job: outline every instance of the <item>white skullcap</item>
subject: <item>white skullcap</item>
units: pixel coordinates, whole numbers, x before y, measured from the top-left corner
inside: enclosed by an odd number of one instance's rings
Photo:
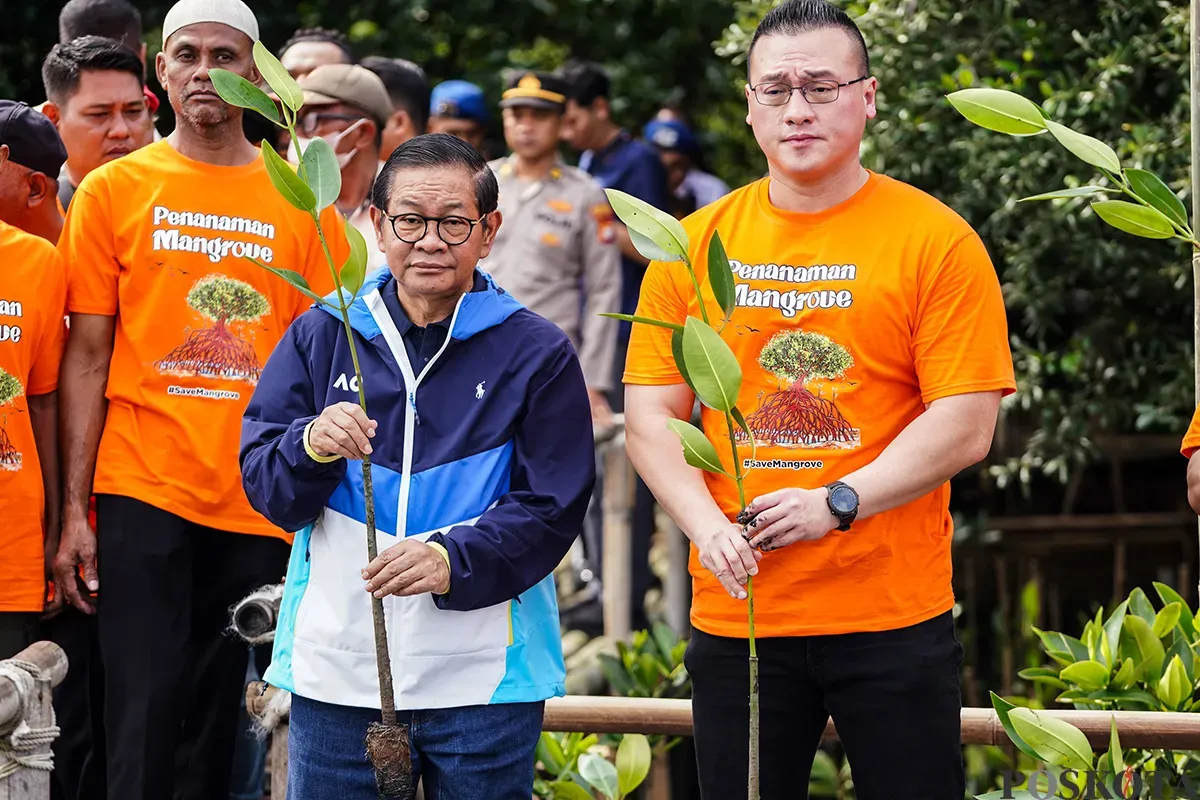
[[[259,40],[259,28],[254,12],[241,0],[179,0],[168,11],[164,20],[162,38],[164,45],[173,33],[186,26],[208,22],[224,24],[247,35],[253,41]]]

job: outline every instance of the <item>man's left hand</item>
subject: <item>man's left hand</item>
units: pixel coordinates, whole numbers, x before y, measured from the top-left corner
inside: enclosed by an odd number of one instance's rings
[[[367,581],[366,590],[379,598],[389,595],[408,596],[426,593],[442,594],[449,590],[450,572],[445,560],[436,550],[423,542],[413,539],[406,539],[380,553],[362,572],[362,577]]]
[[[828,489],[822,488],[813,490],[789,488],[762,495],[754,499],[746,508],[746,515],[751,518],[746,535],[751,546],[766,551],[775,550],[798,541],[819,539],[838,526],[838,519],[832,514],[827,503]]]

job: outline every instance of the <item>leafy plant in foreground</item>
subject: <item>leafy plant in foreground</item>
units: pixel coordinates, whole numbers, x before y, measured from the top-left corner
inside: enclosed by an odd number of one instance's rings
[[[255,65],[281,103],[279,108],[262,89],[235,73],[219,69],[209,70],[214,88],[226,103],[258,113],[275,125],[286,130],[297,151],[298,171],[294,171],[268,144],[261,147],[262,158],[273,186],[290,204],[312,217],[337,292],[338,303],[331,303],[313,291],[303,276],[294,271],[272,267],[250,257],[251,262],[283,279],[318,304],[334,308],[340,313],[354,368],[360,407],[366,412],[365,388],[348,311],[364,284],[367,255],[365,239],[351,224],[344,226],[351,253],[340,269],[334,262],[319,215],[336,201],[341,191],[341,171],[331,146],[322,138],[313,138],[302,152],[295,128],[296,116],[304,102],[301,89],[276,58],[257,40],[253,49]],[[382,600],[372,596],[371,601],[381,704],[382,723],[372,723],[367,733],[366,746],[375,770],[379,794],[406,798],[414,796],[407,726],[399,724],[397,719]],[[373,561],[377,554],[374,499],[370,458],[364,454],[362,465],[368,558]]]
[[[735,480],[739,497],[739,520],[745,509],[744,471],[738,447],[737,427],[754,450],[756,438],[737,404],[743,374],[735,355],[719,334],[728,322],[735,303],[735,288],[730,265],[718,232],[714,232],[707,247],[707,283],[722,315],[715,328],[697,274],[689,257],[690,241],[678,219],[628,194],[612,189],[605,189],[613,210],[627,227],[636,249],[646,258],[663,262],[680,261],[685,265],[695,291],[700,318],[688,314],[684,324],[630,315],[604,314],[625,321],[670,329],[672,333],[672,352],[676,368],[702,404],[725,417],[733,468],[732,475],[723,465],[715,444],[699,429],[684,420],[671,420],[669,426],[680,437],[686,462],[694,467]],[[747,582],[749,658],[749,741],[748,800],[759,799],[759,694],[758,661],[755,638],[753,576]]]
[[[615,763],[607,758],[597,736],[593,734],[542,732],[537,748],[537,762],[544,776],[535,778],[534,796],[548,800],[594,800],[596,791],[606,800],[622,800],[642,784],[649,773],[652,757],[648,738],[641,734],[626,734],[621,737],[615,753]]]

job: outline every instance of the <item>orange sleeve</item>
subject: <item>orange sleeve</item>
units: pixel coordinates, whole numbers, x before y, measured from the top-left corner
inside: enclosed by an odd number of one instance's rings
[[[57,390],[60,364],[65,343],[66,326],[65,321],[67,289],[65,269],[61,255],[55,249],[49,249],[50,258],[45,266],[46,279],[40,288],[39,299],[45,301],[42,309],[44,324],[33,357],[27,390],[30,396],[44,395]]]
[[[112,316],[117,313],[120,266],[115,254],[114,230],[106,203],[101,202],[87,189],[79,188],[73,198],[57,245],[66,265],[67,305],[69,312]]]
[[[632,326],[623,379],[624,383],[638,385],[669,385],[685,382],[675,364],[671,343],[672,331],[666,328],[635,322]],[[653,261],[648,267],[641,286],[639,302],[634,315],[683,325],[687,317],[689,305],[686,292],[692,289],[683,262],[665,262]]]
[[[1184,457],[1190,459],[1193,454],[1200,448],[1200,405],[1198,405],[1194,413],[1187,431],[1182,441],[1181,452]]]
[[[1006,312],[997,275],[981,239],[973,232],[953,245],[937,269],[928,274],[920,287],[912,346],[915,367],[923,402],[930,403],[940,398],[965,393],[1001,390],[1005,396],[1015,391],[1014,369],[1008,335]]]

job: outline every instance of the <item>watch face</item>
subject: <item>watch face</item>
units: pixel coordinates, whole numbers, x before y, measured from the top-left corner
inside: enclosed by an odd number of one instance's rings
[[[855,509],[857,504],[854,492],[846,487],[837,487],[830,495],[830,503],[835,510],[839,513],[846,514],[851,512]]]

